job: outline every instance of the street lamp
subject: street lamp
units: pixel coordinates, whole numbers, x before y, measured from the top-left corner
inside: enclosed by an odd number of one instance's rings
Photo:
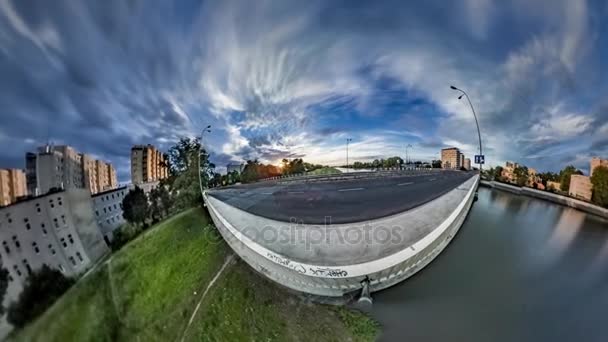
[[[476,113],[468,95],[465,91],[456,87],[452,85],[449,87],[454,90],[459,91],[462,93],[458,98],[459,100],[464,96],[465,96],[471,108],[476,124],[478,133],[479,145],[479,151],[480,155],[483,155],[481,138],[479,126],[477,118]],[[480,174],[481,174],[482,168],[481,159],[479,165],[480,170]]]
[[[347,138],[346,141],[346,168],[348,173],[349,171],[349,167],[348,152],[348,148],[349,144],[352,140],[352,138]]]
[[[211,132],[210,127],[211,129],[211,125],[209,125],[204,129],[203,129],[200,136],[201,140],[198,157],[198,163],[199,168],[198,173],[199,183],[201,194],[203,194],[203,188],[201,174],[203,170],[201,168],[201,155],[203,152],[203,137],[205,132]]]
[[[406,165],[409,165],[409,161],[410,161],[408,152],[408,148],[412,148],[413,146],[410,144],[409,143],[406,147]]]

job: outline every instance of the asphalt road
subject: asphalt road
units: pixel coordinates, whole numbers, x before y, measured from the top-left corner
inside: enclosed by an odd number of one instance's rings
[[[446,171],[438,173],[396,176],[384,178],[371,178],[332,182],[292,184],[278,184],[274,182],[262,182],[249,185],[241,185],[219,190],[209,191],[209,195],[236,207],[256,215],[275,220],[308,224],[324,224],[329,218],[333,224],[359,222],[383,217],[405,211],[425,203],[453,189],[474,175],[474,172]]]

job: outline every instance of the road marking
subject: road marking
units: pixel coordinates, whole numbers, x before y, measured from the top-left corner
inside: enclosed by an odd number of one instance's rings
[[[397,184],[397,186],[401,186],[413,184],[413,182],[407,182],[403,183]]]
[[[260,194],[267,195],[271,195],[274,193],[270,192],[263,192]]]
[[[299,191],[292,191],[287,193],[291,194],[302,194],[305,192]]]
[[[339,192],[354,191],[364,190],[364,188],[351,188],[349,189],[340,189],[338,190]]]

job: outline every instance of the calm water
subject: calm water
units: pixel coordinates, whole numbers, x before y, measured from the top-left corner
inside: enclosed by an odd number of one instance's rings
[[[382,341],[608,341],[608,221],[551,203],[480,187],[479,197],[459,233],[448,247],[428,266],[412,278],[394,287],[374,295],[372,314],[383,326]]]

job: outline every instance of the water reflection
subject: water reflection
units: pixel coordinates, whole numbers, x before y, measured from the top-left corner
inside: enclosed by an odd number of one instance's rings
[[[482,188],[479,197],[460,232],[446,250],[424,270],[405,282],[375,295],[372,314],[383,326],[383,341],[419,340],[446,341],[604,341],[608,340],[608,325],[604,324],[605,311],[608,306],[608,221],[544,201]]]

